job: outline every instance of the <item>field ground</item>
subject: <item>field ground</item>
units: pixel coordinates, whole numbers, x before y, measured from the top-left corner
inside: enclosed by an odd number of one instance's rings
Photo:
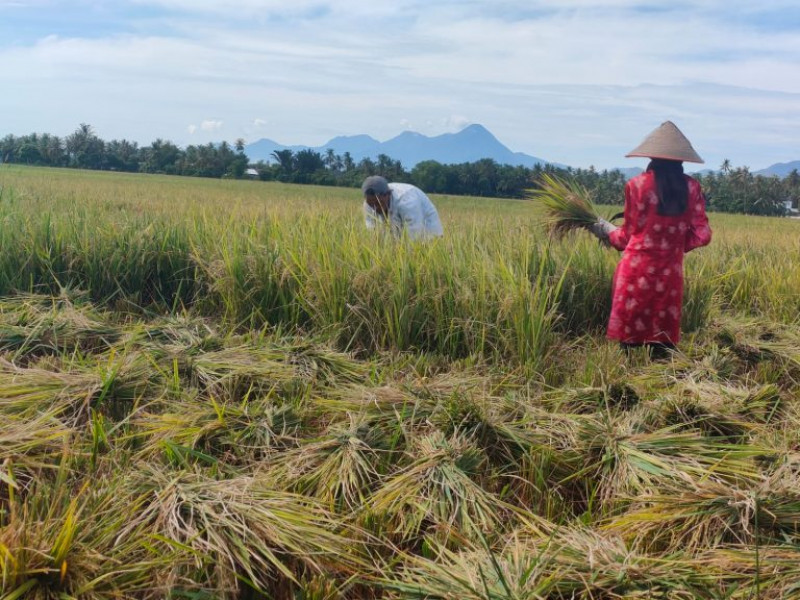
[[[616,255],[581,236],[553,243],[543,233],[538,207],[529,202],[434,196],[447,236],[423,245],[364,231],[358,190],[2,166],[0,178],[0,594],[5,599],[419,598],[464,599],[800,598],[800,329],[800,221],[712,214],[713,244],[687,256],[683,340],[671,360],[655,363],[641,352],[626,356],[602,337]]]

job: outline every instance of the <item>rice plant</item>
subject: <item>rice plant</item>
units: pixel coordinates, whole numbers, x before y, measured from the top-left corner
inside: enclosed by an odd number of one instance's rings
[[[713,245],[687,256],[683,340],[668,363],[622,352],[603,338],[615,258],[586,237],[559,245],[541,232],[541,221],[554,223],[555,235],[586,226],[600,210],[564,182],[558,200],[564,212],[550,212],[542,202],[435,197],[448,235],[427,245],[363,234],[359,198],[352,190],[28,168],[1,169],[0,290],[0,595],[4,598],[358,599],[363,598],[798,598],[798,484],[800,436],[800,336],[797,332],[800,262],[796,221],[711,214]]]

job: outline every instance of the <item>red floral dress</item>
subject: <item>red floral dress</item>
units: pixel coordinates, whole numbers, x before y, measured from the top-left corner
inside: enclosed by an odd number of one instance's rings
[[[624,252],[614,274],[612,307],[607,334],[608,339],[634,344],[657,342],[675,344],[679,341],[683,292],[683,253],[708,244],[712,237],[705,210],[705,200],[699,182],[686,175],[689,188],[687,209],[682,215],[664,216],[657,214],[658,199],[655,175],[651,172],[646,172],[628,181],[625,188],[624,225],[610,234],[609,240],[614,247]]]

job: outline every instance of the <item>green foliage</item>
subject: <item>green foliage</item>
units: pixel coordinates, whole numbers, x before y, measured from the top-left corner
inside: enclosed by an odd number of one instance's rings
[[[796,171],[783,179],[774,176],[768,177],[752,174],[747,167],[730,168],[729,161],[725,161],[721,172],[698,176],[707,198],[709,209],[714,211],[772,216],[784,215],[787,211],[786,202],[797,210],[800,197],[800,178]]]

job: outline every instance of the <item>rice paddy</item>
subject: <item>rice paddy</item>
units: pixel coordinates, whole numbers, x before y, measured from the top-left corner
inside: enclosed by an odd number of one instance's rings
[[[422,245],[364,231],[358,190],[3,166],[0,178],[0,597],[6,599],[444,599],[451,600],[800,598],[800,329],[800,221],[712,214],[713,244],[687,256],[683,340],[669,361],[653,362],[644,353],[627,356],[603,336],[616,255],[582,231],[557,240],[548,235],[543,208],[532,202],[434,196],[446,237]]]

